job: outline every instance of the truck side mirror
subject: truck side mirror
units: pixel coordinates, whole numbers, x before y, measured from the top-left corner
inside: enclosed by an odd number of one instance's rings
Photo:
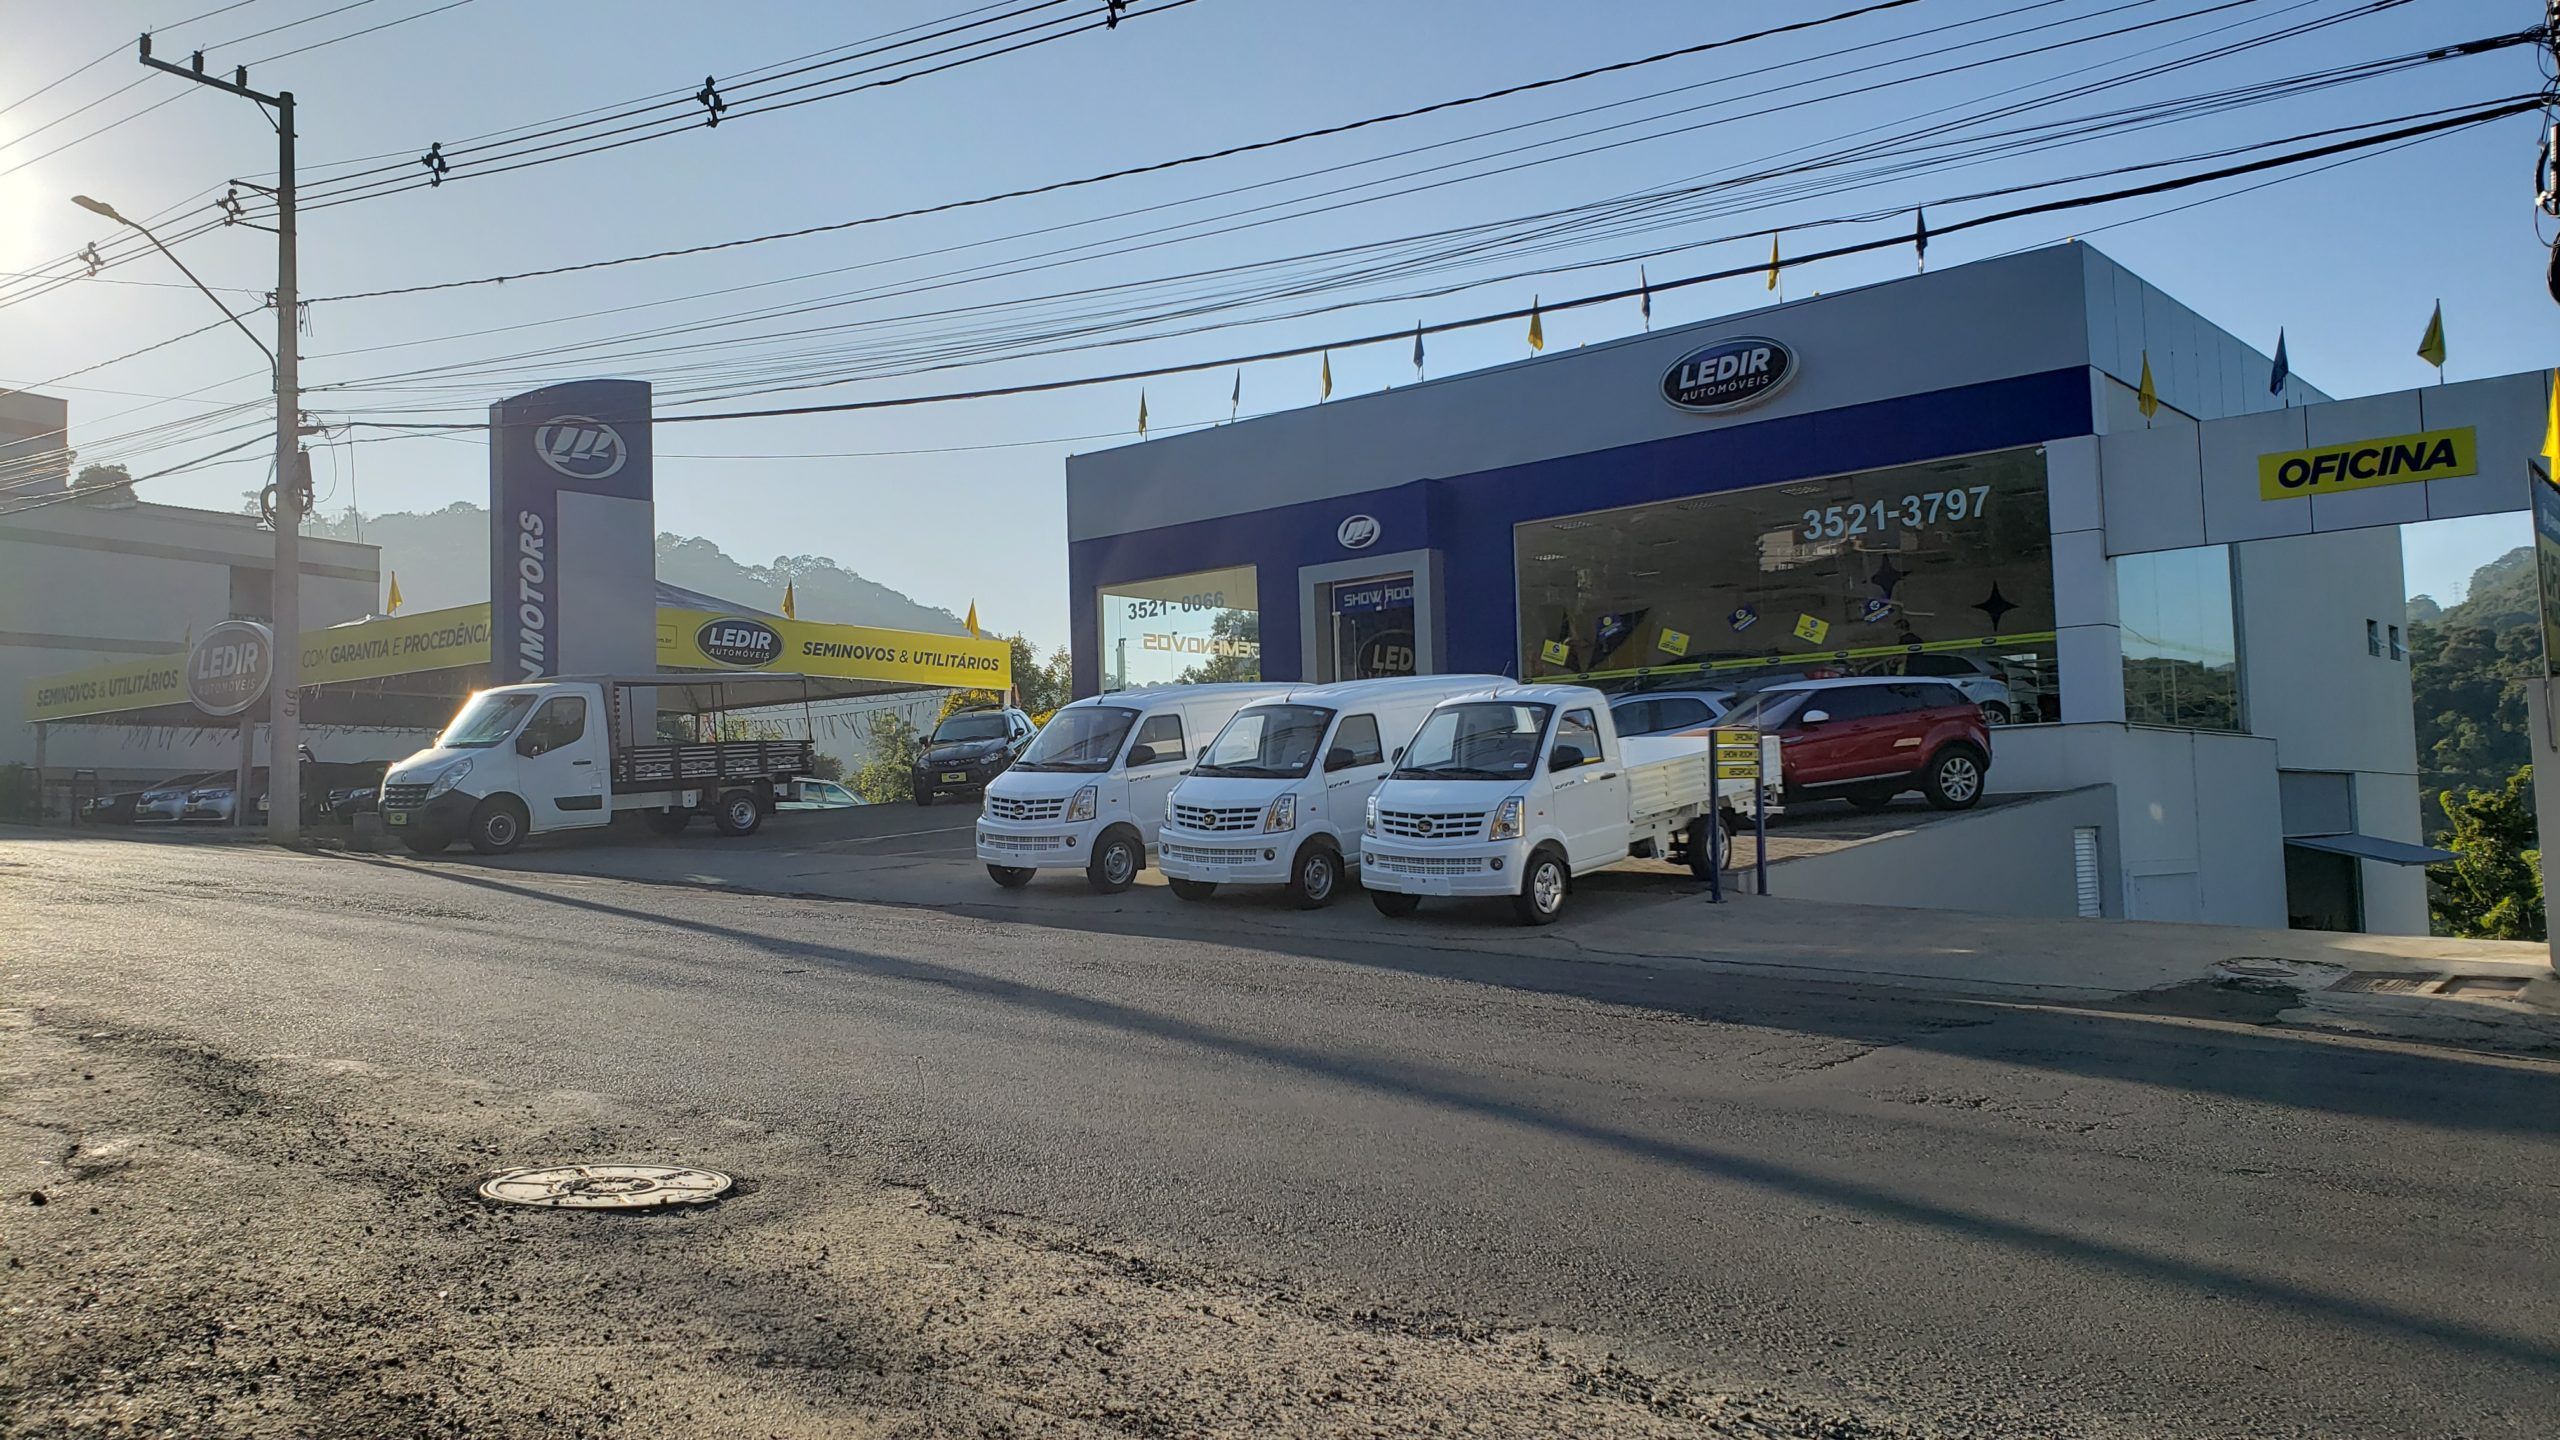
[[[530,758],[541,755],[546,748],[539,737],[529,730],[518,735],[514,743],[514,749],[518,755]]]
[[[1578,767],[1588,762],[1589,757],[1579,746],[1559,743],[1551,750],[1549,768],[1551,772],[1559,772]]]
[[[1326,753],[1324,768],[1328,772],[1351,768],[1359,763],[1357,755],[1347,747],[1335,746]]]
[[[1800,724],[1807,726],[1814,726],[1828,722],[1830,717],[1827,711],[1817,709],[1808,711],[1800,718]]]
[[[1131,747],[1126,756],[1126,765],[1133,768],[1146,766],[1155,763],[1157,758],[1154,747],[1144,744],[1138,744]]]

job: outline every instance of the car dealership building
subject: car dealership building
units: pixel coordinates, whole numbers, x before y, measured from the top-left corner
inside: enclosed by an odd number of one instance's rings
[[[2423,934],[2427,924],[2398,522],[2524,509],[2542,377],[2528,374],[2335,403],[2298,378],[2270,393],[2270,360],[2086,246],[2071,243],[1071,459],[1066,472],[1078,693],[1187,678],[1340,679],[1380,674],[1482,671],[1619,688],[1735,684],[1778,674],[1965,672],[1999,677],[1991,790],[2037,796],[1800,872],[1795,882],[1847,900]],[[2139,392],[2147,363],[2159,405],[2146,417]]]

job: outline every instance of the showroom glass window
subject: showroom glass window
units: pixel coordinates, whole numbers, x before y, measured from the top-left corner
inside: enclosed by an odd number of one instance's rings
[[[2240,691],[2231,561],[2226,546],[2211,546],[2118,557],[2115,564],[2127,722],[2135,724],[2192,729],[2240,731],[2246,729]]]
[[[1521,675],[1591,675],[1627,681],[1639,667],[1724,686],[1772,675],[1927,674],[1956,681],[1998,722],[2059,720],[2051,548],[2044,455],[2032,447],[1530,522],[1514,527]]]
[[[1259,621],[1255,567],[1241,566],[1143,581],[1108,584],[1099,590],[1102,689],[1110,691],[1155,684],[1248,681],[1261,679]]]

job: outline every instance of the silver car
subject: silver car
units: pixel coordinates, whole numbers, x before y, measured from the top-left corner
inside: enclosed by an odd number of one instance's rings
[[[181,776],[146,789],[136,801],[132,818],[135,823],[159,823],[174,822],[184,817],[191,791],[219,778],[218,772],[199,772]]]
[[[1943,679],[1954,685],[1979,707],[1987,725],[2007,725],[2018,718],[2018,706],[2008,682],[1989,663],[1974,656],[1940,653],[1911,654],[1903,663],[1903,674]]]

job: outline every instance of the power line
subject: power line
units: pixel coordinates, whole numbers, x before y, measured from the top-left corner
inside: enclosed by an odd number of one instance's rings
[[[471,2],[471,0],[448,0],[445,4],[322,41],[270,55],[248,63],[252,66],[262,65],[299,55],[330,45],[372,34],[445,12]],[[370,0],[359,0],[360,4]]]

